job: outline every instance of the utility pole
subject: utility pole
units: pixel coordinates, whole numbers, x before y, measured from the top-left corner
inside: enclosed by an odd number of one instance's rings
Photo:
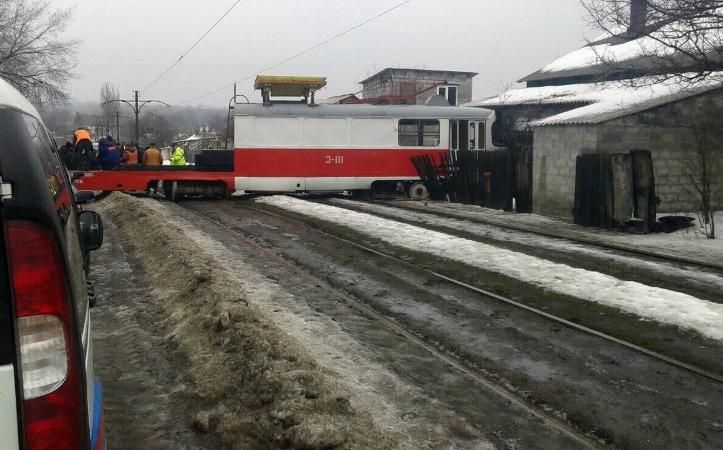
[[[120,130],[119,121],[120,118],[129,119],[134,118],[131,116],[120,116],[119,110],[118,112],[117,110],[115,114],[116,116],[116,134],[118,142],[121,142]]]
[[[139,100],[139,91],[134,89],[134,99],[132,100],[118,99],[112,100],[102,103],[105,104],[115,102],[122,102],[130,106],[134,113],[135,117],[135,145],[140,145],[139,138],[139,115],[141,111],[144,106],[150,103],[159,103],[168,107],[172,106],[161,100]]]

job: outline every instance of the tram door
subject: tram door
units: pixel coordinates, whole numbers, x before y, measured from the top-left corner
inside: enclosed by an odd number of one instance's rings
[[[486,141],[486,126],[485,122],[462,120],[450,120],[450,150],[453,152],[468,150],[484,150]]]

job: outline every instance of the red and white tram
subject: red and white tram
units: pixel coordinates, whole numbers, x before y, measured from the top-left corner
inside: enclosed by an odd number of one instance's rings
[[[235,190],[249,192],[331,191],[380,189],[393,183],[402,182],[406,184],[419,179],[410,158],[419,154],[438,155],[459,148],[459,129],[465,129],[466,149],[484,150],[491,147],[492,111],[475,108],[420,106],[324,105],[310,106],[302,104],[246,105],[236,105],[234,120],[234,140]]]
[[[383,191],[407,189],[419,178],[410,158],[417,155],[426,154],[436,158],[451,151],[480,151],[492,149],[491,130],[495,112],[478,108],[434,106],[310,105],[303,103],[275,103],[271,104],[236,104],[234,111],[234,148],[225,165],[209,167],[197,159],[197,164],[184,167],[123,167],[110,171],[90,171],[75,182],[79,190],[147,190],[161,180],[171,196],[205,194],[219,195],[272,192],[294,192]],[[217,157],[223,155],[221,150],[208,150]]]

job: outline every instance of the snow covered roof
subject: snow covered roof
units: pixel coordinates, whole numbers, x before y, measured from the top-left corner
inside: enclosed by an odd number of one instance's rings
[[[461,106],[482,107],[530,105],[593,103],[598,101],[599,95],[598,91],[605,85],[610,83],[601,83],[597,84],[581,84],[558,86],[551,86],[528,88],[512,89],[499,96],[483,100],[469,102]]]
[[[599,83],[591,86],[598,86],[598,90],[584,93],[581,98],[597,98],[593,103],[565,112],[530,123],[532,127],[555,125],[586,124],[597,124],[645,111],[655,107],[678,101],[710,91],[723,88],[723,72],[716,72],[708,79],[695,83],[682,83],[678,80],[670,80],[665,82],[637,87],[633,87],[620,82]]]
[[[485,100],[467,103],[463,106],[482,107],[532,105],[577,104],[581,107],[530,123],[534,126],[573,124],[596,124],[633,114],[665,104],[677,101],[715,89],[723,88],[723,72],[716,72],[705,80],[693,83],[683,83],[679,80],[673,79],[655,84],[652,79],[642,78],[638,80],[639,87],[632,86],[628,83],[618,81],[599,83],[536,87],[510,90],[500,96]]]
[[[615,70],[652,70],[655,63],[644,55],[649,55],[654,46],[661,47],[658,43],[648,37],[644,37],[621,43],[604,43],[587,45],[562,56],[548,64],[538,71],[523,78],[518,82],[542,81],[557,78],[572,78],[581,76],[603,74],[611,70],[610,64],[615,63]]]
[[[523,78],[519,82],[527,82],[542,81],[560,78],[571,78],[598,75],[602,77],[613,72],[619,72],[636,74],[653,73],[667,73],[671,70],[681,67],[693,67],[697,62],[684,53],[688,51],[695,55],[707,52],[711,59],[718,58],[723,37],[719,26],[711,26],[709,31],[694,35],[695,39],[686,40],[687,33],[679,30],[689,25],[673,22],[664,25],[647,35],[635,38],[630,37],[624,29],[617,29],[598,37],[589,44],[560,57],[545,66],[541,69]],[[705,28],[701,22],[701,31]],[[701,21],[710,19],[700,18]]]

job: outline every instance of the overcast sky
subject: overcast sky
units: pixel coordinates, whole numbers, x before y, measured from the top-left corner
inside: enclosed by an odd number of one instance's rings
[[[407,67],[480,72],[475,79],[474,98],[481,98],[498,93],[512,82],[532,72],[561,55],[583,45],[595,32],[586,27],[579,0],[414,0],[409,3],[338,39],[265,73],[291,75],[318,75],[328,77],[328,86],[318,96],[326,97],[360,90],[359,81],[386,67]],[[161,99],[172,104],[184,102],[239,80],[239,92],[259,102],[259,95],[253,92],[253,77],[261,70],[382,12],[402,0],[241,0],[240,4],[186,57],[158,83],[142,93],[142,97]],[[71,97],[77,100],[98,100],[102,82],[109,81],[118,88],[123,98],[130,98],[134,89],[144,89],[204,33],[236,0],[52,0],[53,6],[73,8],[74,17],[66,35],[79,39],[77,77],[69,85]],[[232,87],[189,104],[224,106],[233,94]]]

